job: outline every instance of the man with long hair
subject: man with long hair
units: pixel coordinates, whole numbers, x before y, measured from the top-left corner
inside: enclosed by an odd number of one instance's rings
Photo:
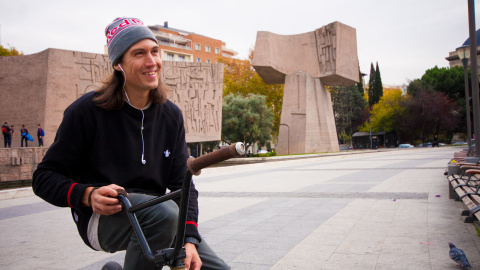
[[[156,269],[155,265],[145,257],[126,215],[117,199],[117,189],[124,189],[133,205],[146,201],[166,193],[167,189],[174,191],[181,188],[188,155],[183,118],[180,109],[166,98],[166,85],[160,82],[160,73],[162,65],[158,43],[152,32],[138,19],[125,17],[114,20],[105,30],[109,55],[114,71],[111,77],[100,89],[83,95],[66,109],[54,141],[33,175],[33,189],[38,196],[57,206],[71,208],[74,221],[85,244],[96,250],[111,252],[126,250],[124,269]],[[178,202],[171,200],[137,212],[137,216],[152,251],[172,247],[177,227]],[[184,263],[188,269],[230,269],[212,250],[201,237],[197,229],[198,215],[198,193],[192,183],[187,216],[185,239],[186,258]]]

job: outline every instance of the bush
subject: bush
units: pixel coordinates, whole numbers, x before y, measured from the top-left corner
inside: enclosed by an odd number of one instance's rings
[[[270,153],[260,154],[248,154],[245,156],[250,157],[265,157],[276,156],[276,153],[274,152],[268,152]]]

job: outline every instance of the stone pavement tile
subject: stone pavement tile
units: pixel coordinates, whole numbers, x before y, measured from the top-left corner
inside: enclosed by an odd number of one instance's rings
[[[369,211],[369,210],[376,202],[375,200],[369,199],[357,199],[346,205],[342,210],[342,212],[353,212],[353,213],[357,212],[359,213]]]
[[[355,254],[362,255],[378,253],[382,250],[383,244],[385,237],[383,236],[378,236],[370,234],[348,234],[345,238],[340,245],[336,248],[335,254]]]
[[[290,192],[295,190],[299,190],[303,188],[307,188],[315,184],[327,181],[336,177],[340,177],[351,173],[351,171],[339,171],[332,174],[319,175],[316,171],[304,176],[304,172],[302,170],[302,177],[299,178],[297,173],[289,171],[280,171],[276,172],[269,172],[268,174],[264,174],[259,182],[258,173],[254,173],[255,178],[242,174],[238,176],[226,178],[224,180],[212,182],[199,180],[195,182],[196,187],[199,191],[201,196],[201,191],[208,192],[256,192],[260,191],[275,192]],[[292,184],[292,179],[295,179],[294,190]],[[206,180],[209,178],[205,175]]]
[[[389,270],[404,270],[406,269],[411,270],[415,270],[436,269],[431,267],[430,260],[426,255],[421,253],[419,254],[403,254],[399,252],[389,253],[384,253],[382,252],[379,257],[376,263],[375,268],[370,268],[368,269]]]
[[[377,261],[379,255],[378,253],[362,254],[348,254],[335,252],[330,258],[324,265],[320,266],[319,270],[328,270],[333,269],[331,270],[348,269],[375,269]]]
[[[309,235],[300,243],[296,246],[307,245],[319,246],[330,247],[335,247],[335,249],[345,240],[346,236],[346,234],[337,233],[331,232],[333,233],[323,233],[319,230],[317,229],[316,231]],[[323,225],[319,227],[319,228],[324,226]]]
[[[357,223],[349,232],[350,235],[356,234],[363,235],[367,235],[386,236],[389,232],[391,223],[369,223],[363,222],[365,223]]]
[[[330,246],[324,245],[320,242],[312,243],[305,243],[303,242],[294,248],[285,256],[274,265],[271,269],[274,270],[306,269],[321,269],[331,257],[335,251],[336,246]]]
[[[328,224],[324,223],[318,227],[309,237],[305,239],[305,241],[309,241],[312,236],[319,235],[321,235],[313,241],[317,241],[321,239],[328,239],[328,236],[335,236],[333,237],[341,236],[341,240],[342,239],[352,230],[353,226],[349,225],[333,224]],[[336,240],[335,243],[337,243]]]
[[[208,209],[208,211],[201,211],[199,215],[199,225],[211,219],[231,213],[243,208],[251,206],[259,203],[267,199],[265,198],[242,198],[238,197],[234,198],[227,198],[223,197],[221,198],[203,197],[200,192],[199,200],[198,198],[199,205],[199,209]]]
[[[25,188],[10,189],[4,190],[0,190],[0,200],[6,200],[18,198],[27,197],[33,196],[34,194],[31,187],[27,187]]]
[[[266,264],[273,265],[284,256],[284,251],[289,250],[293,247],[298,243],[298,237],[275,237],[277,238],[272,238],[267,241],[260,243],[262,244],[255,245],[248,249],[241,250],[236,258],[231,263],[244,262],[252,262],[262,264]]]
[[[270,268],[270,264],[253,263],[245,262],[235,262],[229,264],[231,268],[231,269],[238,270],[250,270],[254,269],[259,270],[269,270]]]
[[[383,244],[381,252],[382,254],[387,253],[385,254],[390,254],[390,253],[399,255],[400,254],[405,255],[404,257],[409,257],[406,255],[414,254],[424,254],[425,257],[428,258],[429,248],[430,242],[429,244],[429,239],[415,236],[390,236],[385,238]]]
[[[0,209],[14,206],[27,205],[33,203],[44,202],[43,200],[36,196],[31,195],[31,196],[20,197],[12,199],[0,199],[1,203],[0,204]],[[10,190],[9,193],[13,193],[16,191],[14,190]]]
[[[409,221],[396,223],[391,224],[387,233],[387,237],[398,237],[402,236],[411,237],[415,237],[419,239],[427,239],[428,235],[428,231],[427,229],[426,222],[420,222],[413,220]]]

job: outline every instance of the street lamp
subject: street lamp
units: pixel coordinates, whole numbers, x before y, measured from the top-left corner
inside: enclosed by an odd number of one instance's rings
[[[474,125],[474,130],[476,142],[475,143],[475,157],[479,158],[480,154],[480,143],[477,141],[480,136],[480,113],[479,88],[477,76],[478,76],[477,57],[477,48],[475,22],[475,9],[474,0],[468,0],[468,9],[469,31],[470,48],[471,62],[472,90],[473,119]]]
[[[464,69],[465,94],[466,105],[467,125],[467,132],[468,146],[470,147],[472,143],[471,136],[471,129],[470,108],[470,99],[469,90],[468,83],[469,85],[468,78],[468,63],[470,56],[470,50],[469,45],[464,45],[462,46],[457,48],[456,51],[459,58],[462,62]]]

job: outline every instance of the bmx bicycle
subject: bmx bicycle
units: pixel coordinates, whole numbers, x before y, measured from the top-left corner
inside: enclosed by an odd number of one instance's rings
[[[187,160],[187,169],[184,176],[184,181],[181,189],[166,194],[136,205],[131,205],[129,200],[125,191],[121,189],[117,190],[119,200],[126,212],[136,236],[147,259],[155,264],[160,270],[163,266],[167,266],[174,270],[185,269],[184,260],[186,256],[185,249],[183,246],[184,242],[185,228],[191,184],[193,175],[198,176],[202,169],[222,161],[235,157],[241,156],[245,154],[245,147],[243,143],[237,142],[237,143],[197,158],[191,157]],[[177,231],[173,248],[169,248],[155,251],[155,254],[151,250],[136,216],[135,212],[180,196]],[[115,262],[109,262],[102,267],[102,270],[121,270],[122,266]]]

